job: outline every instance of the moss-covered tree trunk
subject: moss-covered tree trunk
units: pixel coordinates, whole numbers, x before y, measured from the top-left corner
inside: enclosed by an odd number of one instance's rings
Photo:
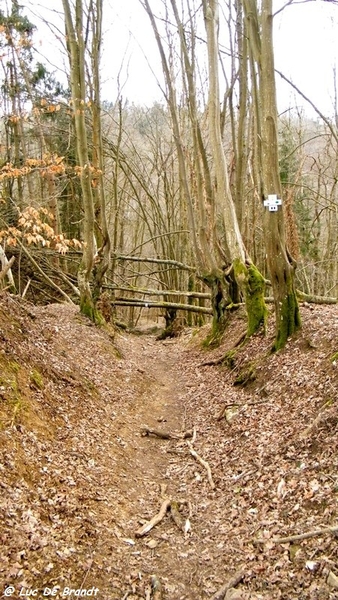
[[[186,20],[180,17],[178,7],[180,3],[175,0],[170,0],[174,19],[177,25],[181,50],[181,64],[191,129],[194,161],[195,192],[192,188],[187,167],[185,147],[186,141],[181,130],[175,83],[170,61],[166,54],[166,46],[161,35],[149,0],[144,0],[143,4],[150,19],[160,53],[167,88],[166,96],[171,116],[174,136],[177,151],[180,180],[187,207],[187,219],[197,267],[197,276],[207,284],[211,291],[213,312],[214,317],[211,337],[218,338],[226,325],[229,312],[227,306],[238,303],[239,295],[244,298],[248,314],[248,335],[254,333],[265,320],[266,311],[264,301],[264,281],[253,266],[244,246],[228,179],[228,168],[222,142],[220,115],[220,100],[218,66],[219,51],[218,36],[218,0],[203,0],[203,10],[207,35],[209,86],[208,111],[209,134],[204,141],[195,86],[196,77],[195,32],[192,11],[188,11],[191,17]],[[223,268],[224,262],[229,266],[229,273]]]
[[[278,148],[277,107],[274,68],[273,33],[273,21],[272,0],[262,0],[261,14],[258,13],[257,0],[243,0],[248,27],[249,46],[254,69],[252,73],[253,83],[253,89],[258,91],[254,98],[259,144],[259,160],[262,200],[267,200],[272,195],[282,199],[282,192],[279,169]],[[294,282],[295,262],[287,250],[283,206],[277,206],[277,210],[273,211],[264,206],[263,226],[269,274],[273,290],[276,318],[276,335],[273,349],[277,350],[283,347],[288,339],[300,326],[300,315]]]
[[[227,289],[230,302],[236,302],[238,292],[244,297],[248,320],[247,336],[251,335],[257,331],[266,318],[266,309],[264,299],[264,280],[258,270],[252,263],[246,251],[240,230],[234,202],[229,184],[228,169],[222,141],[220,118],[220,103],[218,65],[218,13],[219,9],[218,0],[204,0],[203,4],[204,16],[207,38],[209,81],[208,113],[210,137],[216,183],[216,210],[222,210],[227,250],[231,264],[232,282]],[[214,327],[218,320],[221,326],[225,323],[224,309],[221,315],[221,307],[224,302],[220,300],[222,282],[220,277],[216,277],[212,289],[212,297],[215,302],[214,317]]]

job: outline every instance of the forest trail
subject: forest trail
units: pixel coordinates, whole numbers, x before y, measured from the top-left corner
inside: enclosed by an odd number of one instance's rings
[[[3,536],[10,558],[3,553],[4,586],[14,582],[15,591],[34,589],[98,588],[101,600],[148,597],[152,573],[159,577],[168,598],[199,598],[201,593],[196,545],[168,517],[145,538],[134,537],[141,520],[151,519],[158,511],[165,497],[186,501],[185,479],[179,475],[188,470],[193,479],[195,470],[187,467],[187,444],[182,440],[163,440],[157,437],[142,435],[143,426],[179,435],[186,428],[184,401],[190,382],[181,368],[184,362],[184,344],[179,340],[157,341],[154,336],[121,334],[113,342],[106,333],[95,328],[73,308],[66,305],[28,308],[28,316],[15,306],[19,338],[25,330],[25,340],[11,340],[11,349],[22,380],[34,371],[42,381],[27,381],[30,391],[26,408],[8,431],[9,443],[3,464],[10,467],[3,487],[9,494],[2,504],[5,511],[11,502],[13,483],[16,502],[14,535],[9,526]],[[22,446],[19,453],[14,452],[18,445]]]
[[[55,590],[55,597],[64,599],[67,588],[75,590],[71,597],[95,596],[101,600],[153,600],[150,577],[155,574],[163,586],[163,600],[208,600],[243,568],[236,598],[244,600],[268,600],[272,599],[335,600],[338,591],[326,582],[338,563],[336,543],[331,535],[315,536],[297,544],[275,544],[272,539],[335,525],[338,512],[336,486],[338,417],[335,401],[338,389],[336,365],[338,322],[338,307],[303,307],[303,331],[281,354],[270,356],[266,353],[274,335],[257,336],[233,359],[231,369],[216,364],[239,336],[244,322],[236,320],[221,347],[213,351],[201,351],[201,334],[186,331],[180,339],[159,341],[152,335],[111,334],[90,324],[75,308],[67,305],[31,306],[2,294],[0,308],[0,442],[0,589],[13,585],[15,600],[25,596],[25,590],[38,590],[37,600],[47,597],[43,590]],[[136,536],[141,526],[157,514],[165,496],[179,503],[183,525],[189,519],[190,531],[182,531],[168,513],[146,536]],[[196,429],[195,451],[209,464],[216,489],[212,489],[205,468],[192,457],[186,438],[163,439],[142,434],[144,427],[177,434]],[[246,384],[233,386],[239,378]],[[238,410],[232,420],[233,403]]]

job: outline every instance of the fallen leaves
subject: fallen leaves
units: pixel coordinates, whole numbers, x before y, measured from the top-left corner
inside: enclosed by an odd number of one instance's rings
[[[267,358],[268,339],[254,337],[237,358],[242,371],[253,356],[265,355],[256,365],[256,380],[244,388],[232,386],[236,373],[213,364],[201,366],[201,350],[193,346],[188,335],[168,346],[149,338],[127,336],[116,339],[126,358],[116,361],[109,337],[101,330],[89,327],[71,306],[29,307],[35,318],[6,296],[0,305],[1,358],[10,356],[17,372],[6,378],[0,373],[1,409],[13,396],[13,382],[25,401],[12,426],[9,418],[1,431],[0,490],[0,584],[29,587],[63,585],[79,589],[86,577],[86,589],[97,584],[103,599],[120,600],[127,592],[144,599],[151,593],[151,574],[155,572],[165,593],[172,599],[197,600],[215,595],[244,564],[244,576],[231,595],[256,600],[295,598],[306,600],[335,598],[337,493],[337,423],[335,403],[326,403],[336,396],[338,385],[335,367],[330,360],[337,348],[331,332],[338,321],[338,307],[317,307],[303,318],[305,331],[280,354]],[[160,495],[178,499],[184,509],[177,512],[179,527],[168,517],[158,522],[147,537],[135,537],[141,515],[146,523],[158,512]],[[139,431],[145,421],[154,432],[160,419],[166,423],[165,430],[179,432],[197,428],[194,450],[205,464],[194,458],[181,434],[164,440],[152,435],[144,439]],[[30,385],[33,369],[42,375],[42,387]],[[224,405],[237,406],[233,418],[221,411]],[[212,490],[206,464],[218,485]],[[302,345],[302,336],[313,339],[313,346]],[[315,428],[303,433],[315,421]]]

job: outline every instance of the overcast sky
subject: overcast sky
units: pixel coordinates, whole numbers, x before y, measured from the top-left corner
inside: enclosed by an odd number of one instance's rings
[[[324,0],[313,0],[306,2],[299,2],[288,6],[275,17],[274,28],[275,54],[275,66],[298,86],[326,116],[333,115],[334,89],[334,81],[333,70],[338,60],[338,5]],[[102,58],[103,99],[114,101],[121,87],[123,97],[134,103],[149,104],[163,98],[155,77],[151,72],[151,66],[161,82],[162,78],[158,53],[148,18],[138,0],[104,0],[104,44]],[[59,67],[62,63],[57,47],[57,43],[45,27],[38,27],[39,51]],[[54,10],[62,11],[62,0],[23,0],[19,3],[27,6],[37,14],[42,14],[57,25]],[[278,105],[280,113],[296,104],[306,106],[303,100],[277,75]],[[149,0],[155,12],[161,10],[162,0]],[[288,1],[274,0],[275,12]],[[32,16],[33,22],[38,25],[37,18]],[[314,114],[310,108],[306,108],[310,115]]]

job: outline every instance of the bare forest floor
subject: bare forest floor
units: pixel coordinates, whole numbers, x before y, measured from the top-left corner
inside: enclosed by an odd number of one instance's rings
[[[338,599],[338,547],[336,533],[327,531],[282,544],[275,539],[337,526],[338,474],[338,353],[338,306],[302,306],[303,330],[277,356],[268,353],[273,337],[272,319],[267,336],[256,336],[225,365],[215,364],[234,344],[245,326],[241,318],[236,318],[219,349],[203,351],[200,343],[207,331],[187,331],[176,340],[157,341],[153,335],[111,334],[90,324],[75,308],[67,305],[33,306],[2,293],[0,307],[0,591],[10,588],[13,597],[94,597],[104,600],[164,598],[168,600],[204,600],[226,596],[217,592],[238,573],[237,593],[228,591],[226,598],[258,599]],[[147,535],[137,537],[142,525],[157,514],[165,498],[172,500],[171,509]],[[144,427],[179,435],[168,440],[144,433]],[[150,589],[152,574],[162,583],[163,596]],[[180,433],[195,430],[194,440],[181,438]],[[171,516],[177,506],[183,531]],[[212,479],[198,457],[209,464]]]

